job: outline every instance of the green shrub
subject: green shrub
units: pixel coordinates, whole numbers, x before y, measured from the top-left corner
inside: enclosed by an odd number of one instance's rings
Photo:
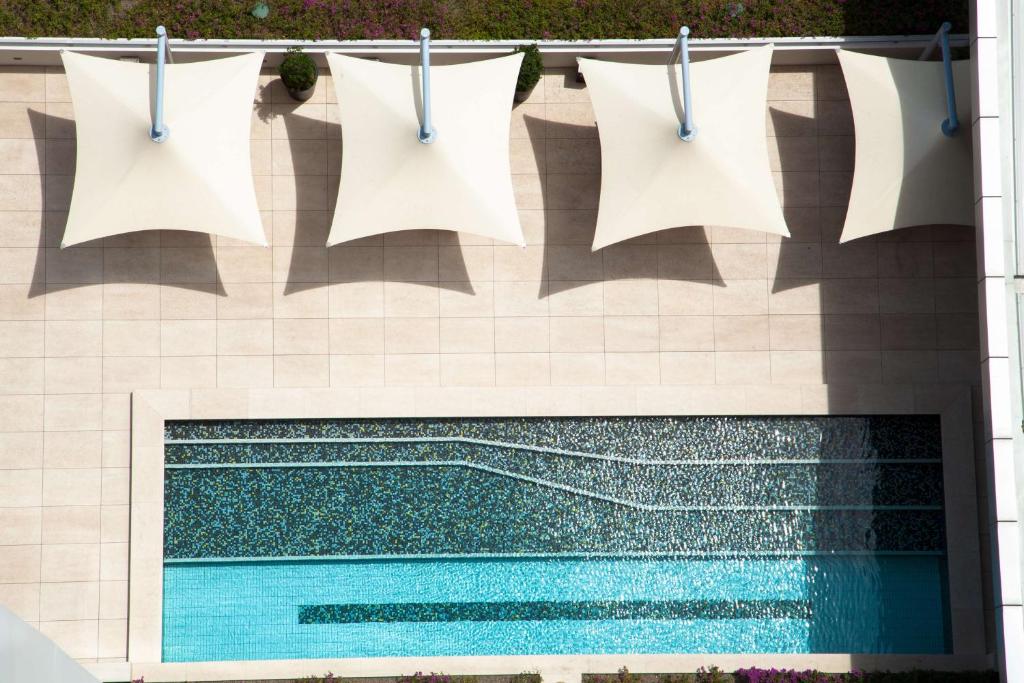
[[[917,0],[908,3],[889,0],[553,0],[371,0],[272,0],[268,17],[261,19],[252,16],[254,0],[0,0],[0,36],[152,37],[156,25],[165,24],[171,37],[193,39],[416,39],[420,28],[427,25],[437,39],[519,39],[672,38],[682,24],[688,24],[696,37],[883,35],[933,33],[942,20],[952,21],[955,33],[968,31],[968,0]]]
[[[296,47],[289,49],[279,68],[279,74],[286,87],[291,90],[302,91],[313,87],[317,81],[318,75],[317,66],[311,57]]]
[[[543,66],[541,56],[538,48],[536,44],[517,47],[515,52],[520,52],[524,55],[520,70],[516,87],[516,91],[522,92],[531,90],[539,82]]]

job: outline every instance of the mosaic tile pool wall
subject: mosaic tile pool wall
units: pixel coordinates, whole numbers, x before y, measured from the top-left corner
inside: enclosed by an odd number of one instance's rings
[[[706,652],[947,652],[949,644],[940,429],[936,416],[877,416],[873,417],[735,417],[416,419],[167,422],[165,446],[164,657],[166,661],[440,655]]]

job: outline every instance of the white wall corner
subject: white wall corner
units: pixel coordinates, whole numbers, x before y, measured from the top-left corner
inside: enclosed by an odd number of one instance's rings
[[[975,200],[979,200],[983,197],[1001,197],[1003,192],[1002,183],[1002,173],[1003,153],[1009,154],[1009,150],[1002,150],[1001,145],[1000,119],[996,117],[984,117],[976,120],[972,127],[973,145]]]
[[[1006,606],[1021,606],[1022,602],[1021,564],[1020,543],[1020,530],[1017,522],[998,522],[995,529],[997,537],[998,557],[998,577],[994,582],[994,600],[997,605]]]
[[[1001,654],[1002,659],[1000,671],[1000,679],[1002,683],[1020,683],[1024,678],[1024,607],[1018,606],[1004,606],[996,608],[996,628],[998,643],[998,649]]]
[[[1019,509],[1017,503],[1017,490],[1014,457],[1014,444],[1012,439],[993,439],[988,445],[989,456],[991,461],[989,478],[990,512],[994,517],[990,522],[1015,522],[1019,520]]]
[[[972,81],[972,120],[984,117],[999,117],[1000,94],[999,83],[1009,77],[1009,64],[1000,64],[998,40],[994,38],[979,38],[971,43],[970,52],[971,58],[974,62],[974,77]]]
[[[980,352],[982,361],[989,358],[1006,358],[1009,354],[1009,346],[1008,307],[1014,303],[1014,298],[1007,295],[1007,281],[1002,277],[985,277],[979,283],[979,310],[981,314],[979,321],[981,347]]]
[[[984,197],[975,203],[976,249],[978,277],[1003,277],[1007,269],[1007,256],[1013,254],[1013,246],[1004,222],[1003,199],[996,197]]]
[[[1012,407],[1009,358],[1004,357],[991,357],[982,361],[982,379],[983,389],[988,399],[985,406],[986,419],[985,430],[985,439],[1013,438],[1017,427],[1014,423]]]

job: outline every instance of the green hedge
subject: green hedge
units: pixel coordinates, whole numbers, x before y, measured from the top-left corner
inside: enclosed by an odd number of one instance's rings
[[[969,0],[266,0],[271,12],[262,20],[250,13],[259,0],[0,0],[0,36],[152,37],[155,25],[164,24],[173,38],[348,39],[415,39],[421,26],[428,26],[437,39],[573,39],[673,37],[681,24],[688,24],[696,37],[886,35],[931,33],[945,20],[953,22],[955,32],[967,32]]]

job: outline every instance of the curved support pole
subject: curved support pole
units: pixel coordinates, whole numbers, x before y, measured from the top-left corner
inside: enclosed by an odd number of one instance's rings
[[[429,48],[430,32],[428,28],[422,28],[420,35],[420,46],[422,85],[421,91],[422,107],[421,125],[417,134],[419,141],[425,144],[432,144],[436,138],[436,132],[433,128],[431,120],[430,73]]]
[[[951,137],[955,135],[959,128],[959,123],[956,108],[956,100],[949,40],[949,33],[952,25],[948,22],[944,22],[939,30],[939,40],[942,54],[947,104],[947,118],[941,123],[941,129],[944,135]]]
[[[693,123],[692,104],[690,81],[690,70],[688,48],[689,27],[682,26],[670,61],[674,61],[677,51],[680,57],[683,97],[684,119],[678,130],[678,135],[681,140],[688,142],[695,138],[697,131]]]
[[[169,135],[169,128],[164,124],[163,115],[165,72],[167,53],[167,36],[165,27],[161,25],[156,28],[157,40],[157,67],[155,100],[153,122],[150,133],[151,140],[158,143],[165,142]]]

